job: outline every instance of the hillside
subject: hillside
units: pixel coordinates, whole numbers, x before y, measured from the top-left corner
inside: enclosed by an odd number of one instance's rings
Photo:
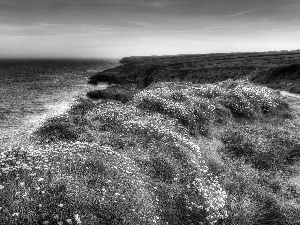
[[[120,61],[121,65],[96,74],[90,77],[89,84],[96,84],[99,82],[104,82],[117,85],[104,90],[100,90],[89,92],[88,97],[95,99],[112,99],[126,101],[132,100],[133,94],[147,87],[153,83],[166,81],[171,82],[211,83],[223,81],[229,79],[249,79],[255,83],[266,85],[272,88],[277,88],[283,90],[287,90],[294,93],[299,93],[299,87],[300,83],[299,70],[300,51],[295,51],[268,52],[256,53],[243,53],[188,55],[166,56],[138,57],[130,57],[124,58]]]
[[[264,70],[282,65],[296,64],[299,63],[300,55],[300,51],[290,51],[286,52],[275,52],[253,53],[208,54],[196,55],[186,55],[154,57],[132,57],[124,58],[120,61],[121,65],[115,68],[103,71],[91,77],[89,82],[92,84],[99,82],[104,82],[126,84],[136,84],[141,88],[147,87],[149,85],[153,82],[162,81],[184,81],[202,83],[209,83],[222,81],[228,79],[236,79],[251,75]]]
[[[67,113],[47,120],[32,136],[32,143],[26,146],[7,150],[1,153],[1,168],[4,172],[0,177],[3,184],[1,188],[1,224],[8,224],[78,224],[246,224],[299,224],[300,206],[298,195],[300,188],[291,181],[297,176],[297,165],[300,154],[299,116],[293,102],[287,103],[271,89],[254,85],[248,82],[227,80],[213,84],[196,84],[185,82],[161,82],[153,84],[133,96],[131,100],[123,102],[107,100],[96,103],[82,99],[75,103]]]
[[[288,90],[286,82],[293,83],[292,87],[298,87],[299,67],[296,63],[300,53],[294,52],[245,53],[152,57],[129,57],[121,60],[122,65],[91,76],[90,83],[107,82],[111,84],[107,89],[86,93],[92,99],[102,99],[96,102],[86,99],[78,99],[66,113],[46,120],[32,135],[28,143],[1,151],[0,158],[0,224],[127,224],[190,225],[194,224],[243,225],[274,224],[295,225],[300,223],[300,136],[300,99],[280,96],[278,92],[262,85]]]
[[[252,77],[251,80],[256,83],[262,84],[272,88],[277,89],[283,90],[298,94],[300,93],[300,64],[290,64],[288,65],[284,65],[273,67],[272,68],[261,71]]]

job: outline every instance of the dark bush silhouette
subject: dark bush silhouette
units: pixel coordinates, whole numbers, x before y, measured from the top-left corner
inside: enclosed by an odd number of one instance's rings
[[[95,105],[91,100],[82,98],[79,98],[71,107],[69,111],[68,109],[68,113],[72,115],[78,115],[82,116],[84,115],[90,110],[94,107],[95,107]]]
[[[76,127],[69,118],[61,116],[58,117],[55,117],[47,120],[36,132],[35,130],[34,136],[39,138],[38,139],[42,142],[47,142],[66,141],[73,141],[77,140],[79,136],[78,133],[78,129],[76,129]]]

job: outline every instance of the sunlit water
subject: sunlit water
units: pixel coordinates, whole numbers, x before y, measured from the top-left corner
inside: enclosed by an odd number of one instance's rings
[[[97,86],[87,84],[87,79],[95,73],[113,66],[117,65],[117,62],[100,60],[0,60],[0,67],[0,150],[20,143],[20,141],[25,141],[30,135],[30,133],[43,123],[48,118],[65,112],[77,98],[81,97],[85,98],[86,92],[91,90],[105,88],[105,84],[101,84]]]

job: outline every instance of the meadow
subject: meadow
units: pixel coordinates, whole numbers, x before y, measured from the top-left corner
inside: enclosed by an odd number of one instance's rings
[[[296,102],[284,100],[274,90],[243,80],[229,80],[208,84],[188,82],[164,82],[152,83],[124,102],[106,99],[95,103],[86,99],[79,99],[66,113],[49,119],[33,133],[29,143],[0,151],[0,224],[142,224],[234,224],[238,225],[283,224],[291,225],[300,223],[300,211],[299,186],[290,181],[297,176],[300,152],[299,121],[299,113],[295,107]]]

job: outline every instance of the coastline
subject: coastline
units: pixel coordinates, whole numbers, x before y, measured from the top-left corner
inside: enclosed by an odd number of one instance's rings
[[[267,53],[263,52],[259,53],[242,53],[191,55],[165,56],[147,57],[127,57],[120,60],[121,64],[113,68],[98,73],[90,77],[88,83],[93,84],[100,82],[106,82],[110,84],[117,84],[117,87],[102,92],[100,91],[90,92],[89,95],[96,99],[101,98],[118,100],[120,96],[124,99],[131,100],[130,90],[135,93],[147,87],[153,83],[162,82],[174,82],[211,83],[220,82],[229,79],[244,79],[246,78],[255,83],[265,85],[272,88],[288,91],[292,93],[299,93],[298,87],[300,86],[300,81],[297,75],[299,66],[300,50],[293,52],[277,52]],[[285,74],[283,77],[277,74]],[[250,73],[251,77],[247,78]],[[276,76],[276,81],[273,80]]]
[[[56,222],[57,217],[65,222],[76,215],[86,224],[93,222],[114,224],[117,220],[121,223],[162,225],[167,224],[200,224],[268,224],[271,220],[283,225],[290,221],[298,221],[300,204],[295,193],[300,193],[300,187],[295,184],[293,178],[297,179],[295,164],[299,161],[300,129],[298,110],[291,99],[287,102],[272,89],[241,79],[229,79],[221,78],[217,75],[213,78],[199,73],[201,82],[196,82],[191,74],[195,69],[188,68],[186,72],[177,62],[158,64],[141,63],[139,58],[121,60],[123,64],[96,74],[97,82],[108,82],[108,87],[104,90],[93,91],[97,100],[81,99],[59,108],[63,114],[49,118],[31,134],[36,145],[23,147],[6,152],[3,166],[5,173],[2,191],[6,196],[12,191],[21,193],[43,207],[36,206],[32,215],[24,209],[28,206],[20,200],[18,207],[25,212],[24,217],[19,217],[21,222],[30,216],[32,220]],[[11,218],[4,213],[0,219],[0,223],[10,224]],[[250,67],[243,67],[237,75],[233,69],[234,77],[240,78]],[[13,202],[7,202],[5,206],[11,212],[15,210]],[[206,68],[208,73],[219,71],[212,68]],[[249,210],[249,201],[253,210]],[[288,212],[299,212],[292,215]]]
[[[88,68],[96,68],[103,67],[102,71],[118,65],[118,62],[108,62],[107,67],[103,61],[84,61],[80,63],[76,61],[68,60],[60,62],[57,60],[48,60],[34,61],[29,61],[29,66],[26,67],[28,61],[20,60],[21,65],[12,70],[10,80],[19,68],[21,72],[15,84],[13,82],[11,87],[8,91],[9,85],[4,87],[2,91],[4,95],[9,95],[9,100],[7,104],[4,102],[3,109],[7,109],[7,116],[4,115],[1,122],[1,140],[2,148],[16,146],[29,141],[32,132],[39,128],[48,119],[66,113],[78,98],[86,98],[86,93],[96,88],[101,89],[105,87],[105,83],[94,86],[87,84],[88,77],[91,71],[86,72],[87,76],[82,73]],[[9,66],[10,61],[6,59],[4,68],[1,68],[3,73],[10,74]],[[32,75],[29,76],[28,81],[24,81],[22,77],[31,72]],[[18,97],[22,95],[27,101],[20,101]],[[42,65],[49,65],[47,69],[41,68],[39,62]],[[28,82],[19,88],[17,86],[23,82]],[[51,73],[55,79],[50,79]],[[74,66],[74,63],[78,63],[78,67]],[[36,82],[40,79],[42,79],[41,83]],[[62,90],[56,88],[63,86]],[[10,62],[15,65],[16,61]],[[56,83],[61,81],[61,85]],[[60,67],[55,68],[56,64]],[[31,69],[28,67],[32,65]],[[67,77],[65,79],[61,76]],[[81,77],[84,79],[79,79]]]

